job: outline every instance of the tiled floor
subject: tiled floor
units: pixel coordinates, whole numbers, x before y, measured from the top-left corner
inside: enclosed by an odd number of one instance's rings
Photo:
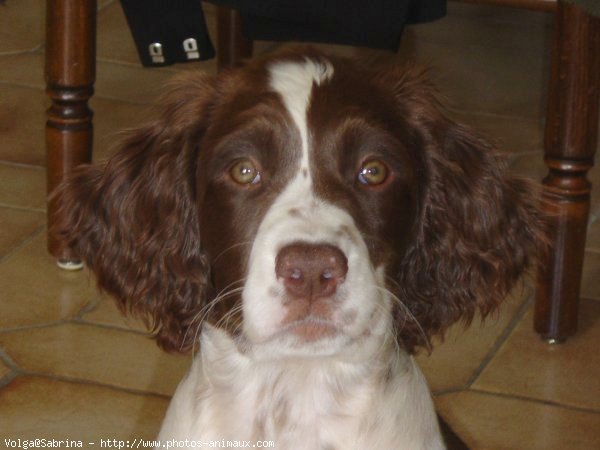
[[[190,357],[163,354],[145,335],[140,323],[123,319],[109,300],[98,295],[87,272],[70,273],[59,270],[45,251],[44,109],[48,106],[43,83],[43,1],[8,1],[0,10],[0,448],[6,438],[63,438],[84,440],[154,438],[171,394],[190,361]],[[431,355],[418,357],[435,393],[439,411],[473,449],[600,449],[600,167],[589,175],[596,185],[584,272],[580,334],[562,346],[548,347],[532,331],[531,309],[533,292],[530,282],[513,293],[498,316],[483,325],[476,323],[465,332],[457,325]],[[541,161],[541,136],[545,78],[551,22],[548,15],[508,9],[451,4],[449,17],[436,23],[411,27],[404,36],[401,55],[433,67],[432,72],[456,116],[488,132],[508,153],[514,170],[539,178],[546,172]],[[185,69],[214,71],[214,62],[156,70],[141,69],[118,2],[111,0],[101,1],[98,25],[98,80],[92,106],[95,111],[95,159],[106,157],[117,130],[136,125],[151,115],[146,110],[172,72]],[[259,52],[273,45],[261,44]]]

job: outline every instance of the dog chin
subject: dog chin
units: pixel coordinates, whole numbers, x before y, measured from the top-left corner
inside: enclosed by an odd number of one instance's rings
[[[352,338],[331,324],[307,321],[293,323],[285,326],[274,334],[259,342],[247,342],[247,354],[253,359],[259,361],[271,361],[289,358],[305,357],[309,358],[334,356],[340,354],[344,348],[351,344]]]
[[[327,323],[309,322],[302,322],[288,325],[269,337],[259,342],[252,343],[248,342],[244,345],[246,354],[256,361],[274,361],[294,358],[319,359],[330,357],[335,357],[341,361],[352,362],[357,362],[362,359],[362,355],[370,355],[381,343],[381,339],[367,331],[358,336],[352,336],[339,328]]]
[[[327,321],[308,318],[309,319],[295,321],[285,326],[285,328],[280,332],[290,334],[297,337],[298,340],[303,343],[310,343],[334,337],[340,333],[340,331],[337,326]]]

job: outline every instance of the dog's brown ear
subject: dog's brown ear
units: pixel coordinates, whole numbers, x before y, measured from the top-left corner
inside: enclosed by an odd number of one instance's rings
[[[60,207],[57,217],[59,223],[51,231],[70,246],[96,275],[99,287],[114,296],[121,308],[144,318],[154,331],[159,345],[170,351],[183,351],[190,347],[195,333],[189,330],[206,300],[205,295],[210,270],[202,251],[195,194],[197,154],[208,119],[209,104],[214,95],[214,80],[207,76],[197,75],[177,80],[168,95],[161,115],[155,122],[130,132],[111,159],[102,164],[81,166],[60,186],[55,195]]]
[[[483,317],[495,310],[528,266],[534,252],[544,240],[544,224],[534,183],[510,174],[503,158],[496,149],[471,129],[447,118],[442,112],[433,89],[422,73],[412,72],[397,86],[398,104],[420,142],[421,163],[423,167],[420,189],[420,203],[415,238],[406,255],[398,280],[402,290],[401,297],[416,320],[411,321],[400,308],[397,313],[401,341],[410,349],[423,344],[433,335],[441,335],[448,326],[460,319],[469,324],[478,310]]]

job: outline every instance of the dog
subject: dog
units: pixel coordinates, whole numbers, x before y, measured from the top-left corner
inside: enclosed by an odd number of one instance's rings
[[[173,397],[159,435],[160,441],[271,440],[281,449],[444,449],[429,389],[412,355],[459,320],[468,324],[477,312],[485,317],[495,309],[530,264],[544,224],[530,183],[509,173],[499,152],[471,129],[448,118],[424,70],[387,63],[367,65],[304,48],[267,56],[215,76],[203,73],[185,74],[173,83],[157,120],[130,133],[112,158],[103,164],[81,166],[61,187],[57,232],[97,276],[99,287],[113,296],[124,311],[147,318],[160,347],[182,353],[199,347],[192,366]]]

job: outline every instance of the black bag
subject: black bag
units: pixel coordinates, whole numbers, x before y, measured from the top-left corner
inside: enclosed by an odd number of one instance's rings
[[[446,13],[446,0],[228,0],[212,0],[213,3],[233,8],[241,13],[243,33],[248,39],[257,40],[319,42],[371,47],[396,51],[405,24],[431,21],[443,17]],[[175,63],[209,59],[216,55],[207,31],[201,0],[120,0],[135,41],[143,66],[161,66]]]

